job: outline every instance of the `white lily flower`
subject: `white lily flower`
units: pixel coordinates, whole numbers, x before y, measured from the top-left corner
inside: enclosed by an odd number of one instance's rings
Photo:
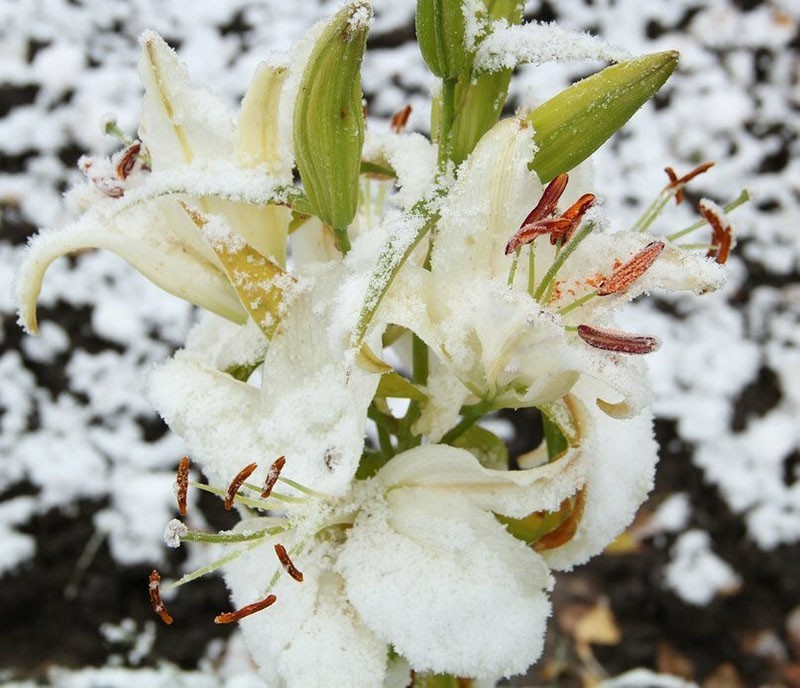
[[[599,350],[580,340],[575,327],[587,323],[599,328],[611,326],[614,311],[623,303],[652,288],[703,292],[720,286],[724,275],[718,266],[702,257],[666,245],[649,270],[625,290],[570,306],[652,242],[646,235],[630,232],[608,232],[597,209],[590,210],[587,219],[597,226],[570,250],[550,245],[545,236],[535,244],[535,259],[530,262],[524,246],[519,257],[505,252],[508,244],[545,190],[529,164],[535,155],[530,129],[523,120],[511,118],[500,122],[483,137],[462,168],[443,205],[433,245],[430,271],[405,266],[397,281],[398,296],[382,306],[384,319],[412,329],[438,356],[428,391],[433,395],[419,427],[435,439],[453,424],[462,405],[486,400],[495,408],[541,406],[563,397],[581,375],[593,376],[606,384],[599,401],[608,412],[623,416],[633,415],[647,404],[648,394],[641,365],[631,357]],[[587,182],[587,171],[579,168],[565,198],[574,201]],[[457,378],[461,387],[442,383],[446,377]]]
[[[289,66],[261,65],[242,104],[239,121],[227,105],[207,91],[190,84],[186,70],[172,50],[154,32],[146,32],[141,39],[140,75],[145,89],[140,128],[141,143],[135,142],[116,159],[116,166],[89,160],[83,164],[90,178],[89,207],[77,221],[57,231],[43,231],[33,239],[18,277],[17,289],[21,324],[34,333],[37,329],[35,304],[47,266],[59,256],[89,248],[104,248],[117,254],[163,289],[240,324],[247,319],[247,312],[225,272],[224,264],[185,209],[187,204],[206,215],[219,216],[231,231],[261,255],[280,266],[284,264],[290,209],[272,204],[283,199],[283,190],[292,183],[292,154],[278,125],[281,93]]]

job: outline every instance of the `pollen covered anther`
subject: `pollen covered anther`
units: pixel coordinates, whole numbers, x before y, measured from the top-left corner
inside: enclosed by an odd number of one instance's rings
[[[557,176],[549,183],[537,204],[521,224],[520,228],[547,218],[551,216],[555,210],[558,203],[566,188],[569,178],[568,174],[564,173]]]
[[[291,578],[298,582],[303,582],[304,578],[303,573],[296,568],[284,546],[278,543],[275,543],[274,548],[275,552],[281,564]]]
[[[236,495],[239,489],[247,479],[257,468],[257,463],[251,463],[240,471],[231,482],[227,489],[224,501],[224,508],[227,510],[231,510],[233,506]]]
[[[582,324],[577,326],[577,333],[580,338],[592,347],[612,352],[637,355],[652,353],[660,347],[660,342],[657,337],[646,335],[635,335],[615,330],[597,328],[586,324]]]
[[[188,456],[182,456],[177,470],[176,483],[177,490],[176,495],[178,508],[180,516],[185,516],[187,511],[187,497],[189,477],[190,460]]]
[[[150,599],[153,610],[162,620],[165,624],[170,625],[173,623],[173,618],[168,612],[161,597],[160,588],[161,577],[157,570],[154,569],[149,576],[149,584],[148,586]]]
[[[260,496],[265,499],[269,497],[276,483],[285,464],[285,456],[280,456],[273,462],[268,471],[265,481],[264,487]]]
[[[707,257],[713,257],[718,264],[724,264],[727,260],[729,256],[733,238],[732,228],[730,223],[724,216],[721,210],[714,204],[703,198],[699,204],[699,211],[712,228],[712,247],[707,254]]]
[[[271,606],[277,601],[277,597],[272,593],[262,600],[245,606],[238,610],[219,614],[214,619],[214,624],[226,624],[233,623],[241,619],[267,608]]]
[[[666,243],[659,241],[650,243],[627,262],[617,268],[609,278],[600,283],[597,289],[597,295],[602,296],[623,292],[649,269],[664,249]]]

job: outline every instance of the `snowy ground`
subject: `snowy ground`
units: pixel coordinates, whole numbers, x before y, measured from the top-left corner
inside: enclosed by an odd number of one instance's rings
[[[123,131],[134,133],[138,116],[137,34],[154,28],[176,47],[194,77],[235,102],[265,51],[286,48],[316,19],[331,13],[338,2],[263,0],[129,0],[0,0],[0,509],[0,589],[6,590],[0,636],[0,680],[9,685],[107,686],[254,686],[248,665],[235,641],[206,648],[207,636],[172,652],[181,628],[156,633],[146,613],[144,577],[153,564],[177,571],[182,562],[167,558],[160,531],[173,514],[172,481],[181,443],[164,431],[142,394],[145,371],[181,342],[194,316],[186,304],[161,294],[111,254],[93,253],[55,263],[44,284],[39,339],[23,337],[16,327],[11,278],[27,236],[40,226],[56,226],[68,219],[60,194],[79,176],[74,164],[81,153],[110,151],[115,143],[101,132],[102,117],[114,112]],[[703,608],[727,596],[748,596],[759,575],[742,567],[758,552],[787,576],[798,570],[800,527],[800,165],[800,5],[797,1],[699,0],[564,0],[526,3],[526,15],[592,31],[635,53],[678,48],[682,65],[662,93],[598,154],[599,192],[619,226],[629,226],[665,181],[665,165],[684,171],[708,159],[718,165],[693,186],[692,202],[702,195],[725,204],[747,186],[757,199],[734,214],[741,241],[730,263],[732,278],[724,292],[697,300],[653,299],[628,313],[630,329],[660,335],[666,344],[650,360],[664,450],[660,488],[637,525],[637,546],[657,550],[658,570],[649,580],[678,604]],[[413,42],[413,0],[374,0],[377,17],[363,76],[371,116],[385,118],[408,101],[415,107],[410,127],[426,131],[428,78]],[[574,64],[521,70],[513,90],[517,102],[539,102],[598,65]],[[775,592],[787,624],[772,628],[773,649],[785,666],[800,668],[800,610],[800,589],[784,580]],[[36,640],[73,635],[82,594],[110,595],[98,617],[108,625],[85,643],[66,641],[67,652],[39,650]],[[666,233],[692,222],[689,203],[671,209],[661,223]],[[154,666],[163,659],[190,667],[202,656],[204,676]],[[136,672],[113,668],[75,673],[49,667],[54,663],[78,668],[105,663],[112,667],[149,667]],[[218,584],[197,605],[202,609],[224,597]],[[683,485],[669,476],[688,476],[694,481]]]

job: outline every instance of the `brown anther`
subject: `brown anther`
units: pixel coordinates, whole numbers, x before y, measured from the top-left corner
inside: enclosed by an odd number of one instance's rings
[[[704,173],[714,166],[715,162],[707,162],[700,165],[681,177],[678,177],[673,168],[668,166],[665,171],[668,176],[670,181],[666,188],[669,189],[676,189],[675,196],[676,204],[682,203],[684,199],[683,187],[690,181],[699,175]]]
[[[554,178],[547,186],[537,204],[521,224],[520,227],[534,223],[544,219],[550,217],[555,210],[558,202],[565,191],[569,178],[568,174],[564,173]]]
[[[233,623],[241,619],[267,608],[271,606],[277,601],[277,597],[272,593],[262,600],[245,606],[238,610],[219,614],[214,619],[214,624],[226,624]]]
[[[263,490],[262,489],[261,497],[265,499],[269,497],[276,483],[285,464],[285,456],[280,456],[271,465],[267,473]]]
[[[577,327],[578,336],[590,346],[600,349],[619,353],[639,355],[654,352],[660,347],[660,341],[656,337],[644,335],[635,335],[615,330],[597,328],[586,324],[582,324]]]
[[[160,588],[161,577],[157,570],[153,570],[149,577],[149,594],[151,603],[153,610],[162,620],[165,624],[170,625],[173,623],[173,618],[168,612],[161,597]]]
[[[133,143],[125,149],[118,161],[116,168],[116,173],[119,179],[124,180],[130,175],[135,165],[141,149],[141,143],[137,141]]]
[[[720,215],[719,211],[710,204],[700,201],[699,208],[700,212],[712,228],[712,247],[707,254],[707,257],[714,257],[716,262],[723,265],[727,260],[729,256],[733,238],[732,228],[726,218]]]
[[[251,463],[242,469],[233,479],[227,489],[224,501],[224,506],[225,510],[231,510],[233,506],[236,495],[239,489],[246,480],[257,468],[257,463]]]
[[[506,245],[505,250],[506,255],[510,254],[522,246],[531,243],[540,235],[561,236],[565,235],[571,225],[571,221],[562,217],[556,218],[551,217],[522,226]]]
[[[394,114],[391,120],[391,127],[392,131],[399,134],[404,131],[410,115],[412,111],[412,108],[410,104],[406,104],[405,106]]]
[[[611,276],[600,284],[597,289],[597,295],[602,296],[623,292],[649,269],[664,249],[666,243],[659,241],[650,243],[627,262],[617,268]]]
[[[290,577],[291,577],[298,582],[303,582],[304,578],[302,573],[296,568],[284,546],[278,543],[275,543],[274,548],[275,552],[280,562]]]
[[[563,213],[561,217],[569,221],[569,225],[564,232],[563,236],[556,236],[551,233],[551,243],[554,244],[561,240],[565,244],[572,236],[575,230],[580,224],[586,212],[594,205],[596,198],[594,194],[586,193],[581,196],[578,200]]]
[[[190,461],[188,456],[183,456],[180,461],[177,471],[176,479],[177,491],[176,495],[179,513],[182,517],[186,515],[187,505],[187,498],[189,475]]]

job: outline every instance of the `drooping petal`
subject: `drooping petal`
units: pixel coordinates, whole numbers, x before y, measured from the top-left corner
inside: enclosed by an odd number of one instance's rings
[[[114,252],[157,285],[167,291],[231,320],[243,323],[245,314],[225,276],[211,264],[176,241],[164,225],[164,216],[154,207],[143,206],[133,212],[107,217],[90,211],[79,221],[60,230],[39,233],[32,241],[17,277],[17,295],[20,306],[20,323],[31,332],[37,332],[36,303],[47,267],[58,257],[88,248],[102,248]]]
[[[496,678],[522,672],[541,654],[544,631],[550,607],[546,592],[551,586],[551,576],[539,555],[508,534],[500,523],[455,492],[423,488],[401,488],[387,494],[386,504],[372,503],[356,521],[336,565],[344,578],[347,596],[365,623],[382,639],[393,646],[417,671],[443,673],[480,678]]]

